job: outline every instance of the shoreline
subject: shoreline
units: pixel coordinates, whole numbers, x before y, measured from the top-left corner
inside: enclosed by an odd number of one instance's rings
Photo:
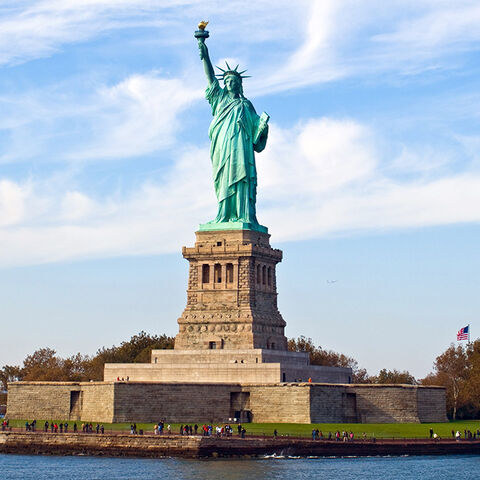
[[[357,456],[446,455],[471,454],[480,455],[480,440],[464,440],[458,441],[447,439],[436,440],[424,439],[408,439],[388,440],[384,439],[344,442],[285,437],[216,437],[169,435],[149,435],[78,433],[61,434],[38,432],[0,432],[0,453],[51,455],[78,455],[124,457],[147,457],[151,458],[172,457],[197,458],[276,456],[327,457]]]

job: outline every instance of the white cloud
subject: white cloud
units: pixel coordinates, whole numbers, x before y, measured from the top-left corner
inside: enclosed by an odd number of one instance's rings
[[[158,72],[131,75],[113,86],[101,85],[95,90],[83,94],[72,91],[68,85],[64,84],[27,93],[0,98],[0,128],[10,135],[0,151],[0,162],[29,161],[33,156],[39,161],[55,163],[69,161],[116,159],[139,156],[171,146],[181,128],[179,116],[203,95],[202,90],[183,79],[162,77]]]
[[[70,158],[84,159],[95,158],[121,158],[142,155],[171,145],[179,126],[177,116],[194,102],[202,96],[202,92],[191,88],[183,81],[179,79],[166,79],[149,74],[131,76],[117,85],[109,88],[102,88],[93,102],[93,111],[89,113],[92,123],[94,137],[90,141],[91,143],[69,155]]]
[[[420,180],[406,180],[387,176],[381,168],[381,157],[376,147],[375,132],[352,119],[310,119],[288,130],[280,129],[273,124],[267,150],[257,156],[259,175],[259,196],[258,215],[260,222],[267,225],[276,241],[315,238],[334,233],[382,229],[408,228],[480,221],[480,174],[467,170],[449,177],[438,175]],[[77,189],[52,189],[48,181],[42,184],[31,181],[24,185],[9,181],[0,182],[0,209],[3,226],[0,230],[0,265],[30,264],[96,257],[162,253],[178,251],[182,244],[191,244],[196,226],[213,218],[216,210],[207,148],[202,149],[186,148],[160,183],[152,181],[143,183],[137,190],[127,194],[117,193],[95,198]]]

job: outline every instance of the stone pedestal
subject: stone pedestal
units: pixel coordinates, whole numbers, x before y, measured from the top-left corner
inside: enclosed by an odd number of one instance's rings
[[[182,315],[178,320],[179,330],[175,340],[175,349],[183,350],[226,349],[256,349],[287,350],[287,340],[284,334],[285,322],[277,309],[276,265],[282,260],[282,251],[271,248],[269,241],[270,234],[248,230],[232,230],[228,231],[196,231],[196,242],[193,248],[183,248],[183,255],[189,262],[189,277],[187,295],[187,305]]]

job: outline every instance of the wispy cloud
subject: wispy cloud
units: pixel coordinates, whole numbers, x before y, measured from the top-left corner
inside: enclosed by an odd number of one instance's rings
[[[0,151],[0,163],[29,160],[33,156],[55,163],[63,162],[110,159],[120,159],[140,156],[171,146],[180,130],[179,116],[203,95],[202,90],[183,79],[163,77],[156,72],[131,75],[115,85],[101,85],[89,92],[75,93],[65,84],[7,97],[0,98],[0,103],[3,107],[0,116],[0,131],[4,131],[7,136]],[[54,149],[55,155],[48,154]]]
[[[272,126],[269,148],[257,158],[259,174],[259,220],[268,226],[276,241],[305,239],[355,231],[406,228],[480,221],[480,174],[467,170],[451,175],[437,175],[419,179],[400,179],[386,174],[381,167],[382,155],[377,146],[377,134],[368,127],[350,119],[321,118],[308,120],[288,130]],[[83,191],[69,189],[67,185],[58,190],[30,181],[24,184],[7,181],[0,182],[0,217],[4,220],[0,232],[0,265],[40,263],[83,258],[162,253],[177,251],[181,243],[190,243],[196,225],[212,218],[216,210],[208,158],[208,148],[200,149],[186,147],[179,159],[175,159],[171,169],[161,182],[148,181],[128,193],[119,192],[104,196],[92,196]]]

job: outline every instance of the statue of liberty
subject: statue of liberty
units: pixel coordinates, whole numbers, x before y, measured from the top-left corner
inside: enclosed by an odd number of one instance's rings
[[[206,98],[211,105],[213,117],[209,130],[209,137],[211,141],[210,155],[212,163],[214,185],[218,203],[218,212],[214,220],[200,226],[200,230],[248,229],[266,232],[267,228],[259,225],[256,216],[256,201],[257,177],[254,152],[260,152],[265,148],[268,134],[268,114],[258,116],[251,102],[244,97],[242,85],[243,72],[238,72],[238,65],[233,69],[227,64],[227,69],[219,69],[222,73],[215,75],[205,41],[209,33],[204,30],[206,23],[202,22],[199,26],[200,30],[195,33],[208,84],[206,91]],[[216,76],[223,77],[224,87],[222,89]]]

